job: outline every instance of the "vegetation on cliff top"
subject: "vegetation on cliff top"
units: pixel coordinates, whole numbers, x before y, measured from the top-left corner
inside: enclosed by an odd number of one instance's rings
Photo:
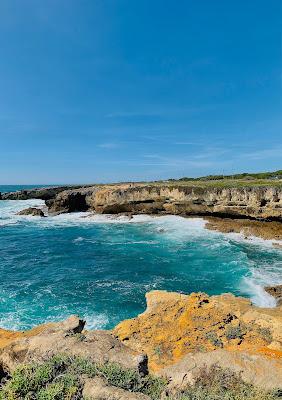
[[[150,376],[141,377],[136,371],[122,368],[116,364],[110,364],[99,365],[82,358],[72,357],[65,355],[58,355],[43,363],[23,365],[17,368],[12,375],[4,381],[0,390],[0,400],[76,400],[83,399],[83,388],[85,379],[97,376],[103,377],[109,384],[127,391],[146,394],[150,398],[154,400],[160,399],[177,400],[278,400],[282,392],[278,391],[271,393],[258,389],[244,382],[239,375],[215,366],[208,371],[206,369],[201,371],[194,385],[183,390],[170,392],[167,382],[163,379]]]
[[[279,170],[271,172],[249,173],[243,173],[228,175],[210,175],[202,177],[194,178],[188,178],[184,177],[179,180],[205,180],[203,181],[210,180],[226,180],[233,179],[237,180],[238,179],[250,180],[257,179],[255,180],[274,179],[282,179],[282,170]]]
[[[189,177],[185,177],[178,179],[170,179],[166,181],[162,181],[158,183],[165,183],[185,185],[200,187],[213,187],[217,188],[232,187],[262,187],[267,186],[282,187],[282,170],[278,170],[273,172],[249,173],[244,173],[229,175],[211,175],[200,177],[193,178]]]

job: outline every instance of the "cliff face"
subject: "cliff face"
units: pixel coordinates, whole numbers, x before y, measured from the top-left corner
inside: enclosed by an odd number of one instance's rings
[[[194,187],[182,185],[138,185],[118,185],[98,187],[98,186],[85,189],[69,190],[61,192],[47,203],[51,212],[59,213],[90,209],[98,213],[119,213],[123,212],[156,214],[207,215],[227,216],[243,218],[282,220],[282,189],[273,187],[214,188],[210,187]]]
[[[209,184],[198,185],[184,184],[139,184],[134,183],[130,184],[100,185],[77,187],[58,187],[27,190],[0,195],[1,200],[23,200],[33,198],[39,198],[45,200],[50,213],[65,213],[90,210],[99,213],[123,213],[172,214],[183,215],[216,216],[236,218],[268,219],[282,221],[282,187],[276,186],[252,186],[248,184],[241,187],[214,187]]]

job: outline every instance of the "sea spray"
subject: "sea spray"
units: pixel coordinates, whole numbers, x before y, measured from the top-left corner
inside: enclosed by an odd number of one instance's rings
[[[201,218],[184,218],[177,216],[154,217],[146,215],[139,215],[129,218],[125,216],[99,215],[84,213],[62,214],[45,218],[15,215],[22,209],[29,207],[44,207],[44,202],[37,200],[25,201],[0,201],[0,271],[1,275],[0,296],[0,326],[13,329],[25,329],[43,322],[62,319],[74,313],[90,319],[89,329],[110,328],[123,319],[133,317],[145,309],[145,292],[155,289],[186,292],[201,291],[213,294],[228,292],[249,297],[258,306],[271,307],[276,303],[262,288],[266,285],[278,284],[282,282],[282,250],[271,248],[271,243],[263,240],[245,240],[241,235],[225,234],[205,229],[205,221]]]

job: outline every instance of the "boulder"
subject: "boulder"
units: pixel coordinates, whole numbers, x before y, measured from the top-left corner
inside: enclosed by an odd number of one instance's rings
[[[150,400],[150,398],[144,394],[131,392],[125,390],[117,387],[111,386],[104,379],[100,377],[96,377],[91,379],[86,379],[83,391],[83,398],[91,400],[146,400]]]
[[[193,385],[193,384],[203,368],[208,369],[215,365],[219,366],[223,369],[228,369],[235,373],[240,374],[244,381],[266,390],[281,389],[282,381],[282,359],[275,360],[260,356],[237,352],[231,352],[221,349],[206,353],[200,352],[184,356],[181,361],[172,366],[163,369],[158,372],[158,375],[169,380],[171,388],[183,389],[188,385]]]
[[[268,293],[276,299],[278,305],[282,305],[282,285],[278,285],[276,286],[269,286],[264,288],[267,293]]]
[[[4,370],[10,373],[20,364],[34,362],[41,362],[57,354],[67,354],[73,356],[78,356],[87,358],[94,362],[101,363],[111,362],[116,363],[124,367],[137,370],[142,374],[147,374],[147,356],[130,349],[124,345],[108,331],[83,331],[85,322],[74,315],[62,323],[47,324],[39,329],[34,330],[32,334],[25,333],[25,336],[16,338],[9,343],[0,350],[0,364]]]
[[[17,215],[27,215],[36,216],[45,217],[44,212],[40,209],[32,207],[29,207],[29,208],[22,210],[17,213]]]

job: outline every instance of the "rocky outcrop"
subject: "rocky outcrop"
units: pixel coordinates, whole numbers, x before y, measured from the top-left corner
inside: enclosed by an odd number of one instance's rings
[[[207,222],[205,226],[206,228],[212,230],[216,230],[225,233],[240,233],[249,238],[250,236],[260,237],[267,240],[273,240],[282,241],[282,226],[281,222],[273,221],[259,221],[244,219],[219,218],[217,217],[204,217]],[[273,245],[278,248],[280,248],[280,244],[274,242]]]
[[[225,370],[230,370],[236,374],[240,374],[243,380],[255,386],[268,390],[281,387],[282,377],[282,360],[276,359],[268,359],[260,355],[256,355],[239,352],[233,352],[221,349],[206,353],[200,352],[185,355],[178,363],[158,371],[158,375],[167,379],[170,383],[170,388],[184,389],[189,385],[193,385],[195,381],[203,369],[209,370],[215,365]]]
[[[246,185],[241,187],[218,187],[203,183],[195,185],[188,182],[179,184],[167,184],[163,183],[147,184],[140,183],[108,185],[99,185],[67,188],[65,187],[41,189],[11,193],[2,195],[2,199],[16,199],[41,198],[45,200],[50,212],[55,213],[91,210],[100,213],[121,213],[125,212],[136,213],[189,215],[209,216],[211,215],[238,218],[268,219],[282,221],[282,188],[278,186],[267,186],[263,187]]]
[[[218,296],[209,296],[203,293],[194,293],[190,295],[160,291],[153,291],[146,294],[147,308],[144,313],[135,318],[121,322],[112,332],[126,345],[139,352],[145,352],[149,359],[149,367],[151,371],[158,371],[163,368],[173,365],[189,353],[202,352],[208,352],[220,349],[265,356],[270,358],[282,360],[282,308],[264,309],[253,306],[248,299],[236,297],[230,294],[226,294]]]
[[[122,189],[118,188],[111,188],[97,191],[89,206],[97,212],[104,213],[132,212],[137,213],[160,213],[190,215],[211,215],[254,218],[263,219],[273,219],[282,220],[282,190],[279,188],[253,187],[231,188],[195,187],[183,185],[152,185],[148,186],[135,186]]]
[[[40,188],[21,190],[14,192],[0,193],[0,199],[3,200],[17,200],[38,199],[47,200],[53,198],[55,198],[56,195],[64,190],[67,190],[71,188],[78,188],[82,186],[58,186],[56,187],[52,187]]]
[[[135,185],[119,185],[87,188],[87,190],[65,191],[59,194],[52,201],[47,204],[52,212],[70,212],[73,210],[84,210],[89,209],[99,213],[111,213],[115,214],[124,212],[154,214],[200,215],[208,215],[227,216],[245,218],[270,219],[282,221],[282,190],[278,188],[266,188],[254,187],[232,188],[194,187],[182,185],[177,186],[169,185]],[[83,196],[83,200],[79,195]]]
[[[88,331],[84,329],[85,322],[74,315],[64,322],[44,324],[26,332],[11,332],[0,329],[0,372],[2,377],[14,371],[19,364],[44,362],[57,353],[89,360],[100,365],[107,363],[113,363],[132,370],[144,376],[150,371],[169,381],[168,391],[181,390],[188,385],[193,385],[203,369],[210,370],[216,365],[224,370],[228,369],[235,373],[239,373],[244,381],[267,390],[282,388],[282,308],[263,309],[252,306],[249,300],[226,294],[218,296],[209,296],[203,293],[194,293],[187,295],[162,291],[154,291],[147,294],[147,310],[136,318],[122,322],[112,331]],[[101,375],[94,377],[84,378],[83,395],[90,399],[130,399],[135,400],[148,398],[143,394],[135,393],[115,387]]]
[[[264,288],[267,293],[268,293],[276,299],[277,301],[278,306],[282,306],[282,285],[279,285],[275,286],[269,286]]]
[[[96,400],[104,400],[102,399],[109,400],[150,400],[150,397],[140,393],[136,393],[130,392],[120,388],[109,385],[106,380],[100,377],[96,377],[91,379],[87,379],[84,385],[83,394],[83,399]]]
[[[74,316],[73,316],[61,323],[46,324],[34,330],[9,336],[8,331],[8,340],[0,341],[3,347],[0,350],[0,363],[4,371],[12,372],[19,364],[23,364],[31,362],[41,362],[57,354],[64,354],[88,358],[93,362],[102,363],[110,362],[119,364],[124,367],[137,370],[141,373],[147,373],[147,357],[127,347],[107,331],[83,331],[85,322]],[[5,338],[5,331],[1,330],[0,335]]]
[[[96,192],[99,190],[99,186],[93,186],[91,187],[85,187],[77,189],[66,190],[62,191],[54,198],[50,199],[46,201],[50,214],[69,213],[79,211],[87,211],[91,206],[91,200],[93,196],[95,196]]]
[[[29,208],[22,210],[17,213],[17,215],[27,215],[43,217],[45,216],[44,212],[40,209],[32,207],[29,207]]]

